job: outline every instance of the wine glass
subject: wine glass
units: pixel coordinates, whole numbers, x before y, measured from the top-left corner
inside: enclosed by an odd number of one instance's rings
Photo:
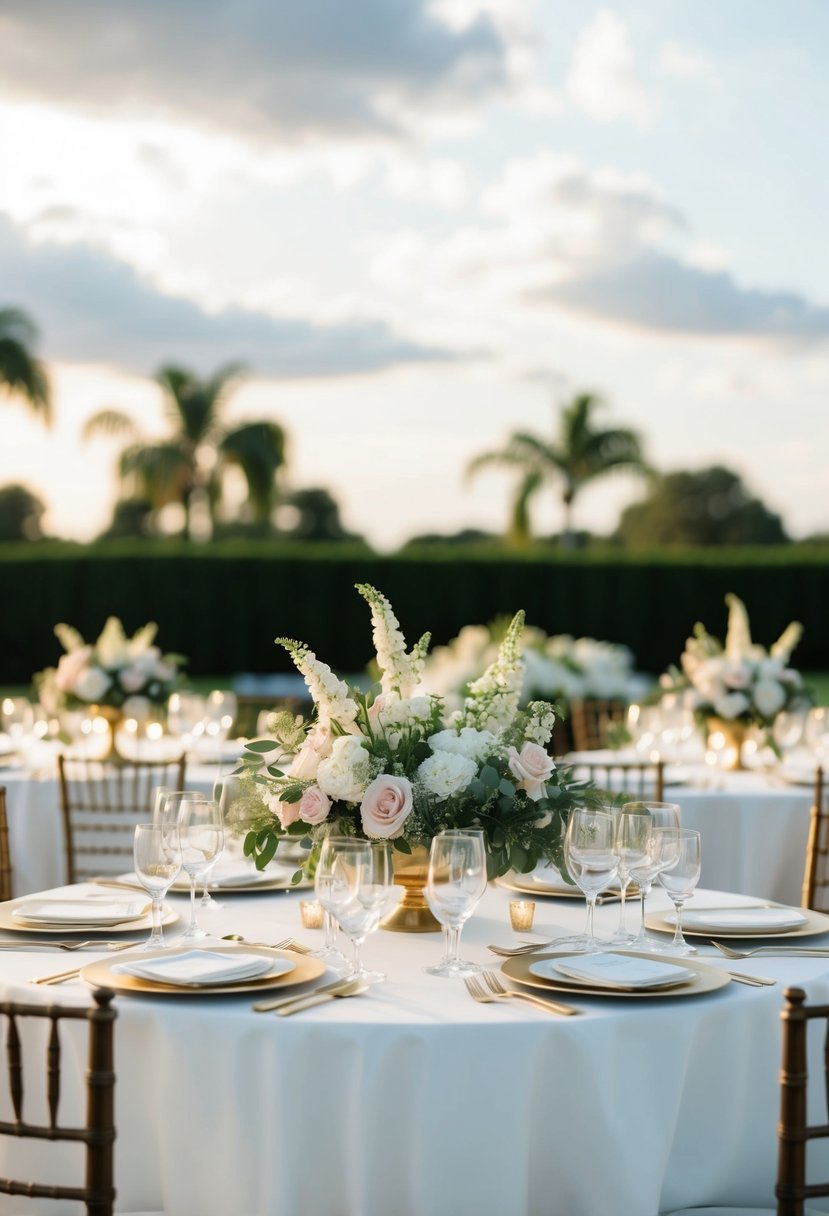
[[[773,721],[771,729],[771,735],[775,748],[780,759],[785,760],[788,754],[794,750],[804,737],[806,719],[803,711],[791,710],[783,710],[776,715]]]
[[[448,831],[432,838],[425,894],[431,911],[444,928],[444,957],[440,963],[426,969],[428,973],[443,977],[462,976],[481,969],[475,965],[466,963],[459,957],[459,943],[463,925],[471,915],[484,893],[487,881],[485,851],[482,837],[475,833]]]
[[[656,833],[656,854],[660,861],[659,879],[676,909],[676,925],[674,937],[667,952],[674,954],[687,955],[696,953],[696,948],[686,941],[682,932],[682,911],[685,903],[692,895],[699,881],[701,870],[701,840],[699,831],[687,829],[662,829]]]
[[[181,869],[181,855],[177,833],[169,830],[160,823],[155,822],[136,825],[134,837],[134,870],[141,884],[152,898],[152,932],[142,949],[165,949],[162,927],[163,900]]]
[[[630,945],[636,936],[627,930],[625,922],[627,889],[631,881],[633,869],[648,858],[653,824],[649,811],[642,809],[642,804],[629,803],[624,804],[616,819],[616,830],[615,845],[618,862],[618,874],[621,892],[620,913],[618,927],[610,942],[614,945]]]
[[[215,689],[210,692],[204,703],[203,716],[202,720],[204,735],[211,743],[218,763],[221,759],[222,743],[227,740],[237,712],[237,699],[234,693],[225,690]]]
[[[632,948],[659,951],[663,950],[663,944],[647,936],[645,928],[645,901],[659,872],[660,859],[656,856],[655,835],[661,829],[680,829],[680,809],[678,804],[655,802],[633,802],[624,804],[622,811],[633,809],[650,815],[652,829],[647,854],[631,868],[631,877],[638,887],[641,895],[640,922],[638,931],[630,944]]]
[[[34,730],[35,720],[34,707],[26,697],[5,697],[2,702],[2,721],[5,732],[8,736],[15,751],[27,746],[31,741]]]
[[[805,742],[814,753],[819,764],[825,764],[829,756],[829,707],[817,707],[809,710],[807,715],[804,733]]]
[[[196,892],[197,880],[203,877],[211,864],[222,851],[224,834],[221,809],[218,803],[203,796],[201,799],[182,799],[178,810],[178,826],[181,849],[182,867],[190,877],[190,903],[191,913],[190,922],[182,937],[189,940],[198,939],[209,935],[197,925],[196,904]]]
[[[374,982],[386,978],[380,973],[367,971],[362,965],[361,950],[366,937],[378,928],[388,893],[391,875],[391,864],[389,848],[383,841],[376,845],[366,840],[332,836],[327,838],[321,851],[321,861],[329,877],[325,892],[327,907],[351,941],[353,949],[353,961],[347,974],[348,978],[368,982]]]
[[[167,729],[173,735],[180,738],[185,751],[204,731],[205,700],[201,695],[187,691],[179,691],[171,694],[167,703]]]
[[[584,894],[587,902],[587,919],[585,935],[567,942],[574,950],[595,951],[601,948],[594,932],[594,913],[597,896],[610,885],[618,871],[619,860],[616,851],[616,827],[613,814],[608,810],[584,809],[570,811],[564,842],[564,860],[568,872]]]
[[[315,894],[323,909],[323,922],[324,944],[319,950],[312,952],[313,956],[324,960],[327,965],[339,971],[348,969],[349,961],[336,945],[338,924],[333,915],[331,893],[334,880],[334,865],[336,858],[334,843],[338,841],[353,841],[352,837],[338,837],[331,835],[323,841],[314,875]]]

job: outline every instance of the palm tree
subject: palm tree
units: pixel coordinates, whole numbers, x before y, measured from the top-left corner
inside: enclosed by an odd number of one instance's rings
[[[645,461],[639,436],[632,430],[625,428],[599,429],[594,425],[592,415],[605,404],[597,394],[586,392],[577,395],[560,410],[558,436],[551,442],[527,432],[513,432],[502,450],[483,453],[472,460],[467,469],[467,475],[473,475],[486,466],[504,466],[518,470],[519,479],[512,505],[509,536],[515,546],[526,546],[531,538],[529,511],[530,502],[544,484],[551,482],[558,486],[564,510],[563,545],[573,545],[572,514],[574,500],[585,485],[614,471],[625,470],[647,475],[650,471]]]
[[[131,482],[156,511],[169,503],[180,502],[185,509],[185,533],[195,535],[199,512],[205,509],[211,528],[222,497],[224,475],[230,466],[239,467],[247,484],[248,496],[256,523],[266,523],[270,518],[275,496],[275,475],[285,459],[285,436],[282,427],[271,421],[250,421],[231,428],[222,425],[221,414],[232,391],[237,387],[242,370],[236,363],[222,366],[210,379],[202,380],[192,371],[173,365],[163,366],[155,377],[163,390],[165,413],[171,425],[171,436],[158,442],[144,441],[130,418],[118,410],[107,409],[88,419],[82,435],[86,439],[98,434],[121,435],[131,440],[119,458],[119,474],[123,482]]]
[[[17,395],[25,399],[35,414],[40,416],[46,425],[50,425],[52,421],[50,387],[44,364],[34,355],[32,348],[37,339],[37,328],[31,320],[23,311],[12,308],[0,309],[0,384],[12,395]]]

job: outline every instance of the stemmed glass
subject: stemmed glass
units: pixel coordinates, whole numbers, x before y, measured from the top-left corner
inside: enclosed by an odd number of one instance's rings
[[[222,744],[227,739],[237,713],[237,699],[234,693],[224,690],[216,689],[210,692],[205,702],[202,719],[204,734],[211,741],[215,751],[217,762],[221,760]]]
[[[26,697],[5,697],[1,706],[3,727],[16,751],[23,748],[30,743],[34,732],[35,718],[34,707]]]
[[[372,842],[349,838],[329,837],[323,844],[322,854],[328,852],[333,855],[333,860],[326,858],[325,864],[331,875],[328,897],[329,908],[352,943],[353,961],[347,978],[367,982],[378,982],[386,979],[382,973],[369,971],[362,965],[361,950],[367,936],[378,929],[389,891],[392,873],[390,847],[384,842]]]
[[[656,833],[655,851],[660,863],[659,879],[676,909],[676,925],[674,937],[667,951],[672,954],[688,955],[696,953],[696,948],[686,941],[682,932],[682,911],[685,903],[692,895],[699,881],[701,870],[701,839],[698,831],[687,829],[662,829]]]
[[[772,723],[771,732],[772,738],[781,759],[785,761],[788,754],[794,750],[803,738],[807,719],[802,711],[783,711],[778,713]]]
[[[182,862],[177,831],[158,822],[136,825],[134,837],[134,870],[141,884],[152,898],[152,932],[142,949],[150,950],[165,948],[162,927],[163,900],[180,871]]]
[[[167,727],[170,734],[180,738],[185,751],[204,732],[205,700],[201,695],[186,691],[171,693],[167,703]]]
[[[197,880],[203,876],[221,852],[223,847],[224,834],[221,807],[213,800],[203,799],[181,799],[178,815],[178,824],[181,849],[182,867],[190,877],[190,899],[191,915],[190,922],[182,937],[189,940],[198,939],[209,935],[197,925],[196,904],[196,892]]]
[[[663,943],[647,936],[645,928],[645,902],[662,863],[661,857],[657,856],[656,835],[661,829],[680,829],[680,809],[678,804],[654,802],[634,802],[623,805],[623,812],[630,809],[645,812],[650,816],[652,829],[647,854],[635,865],[631,868],[631,877],[641,892],[640,919],[638,932],[630,943],[632,948],[659,952],[664,949]]]
[[[486,890],[487,878],[486,859],[483,838],[476,833],[455,832],[449,831],[435,836],[431,843],[425,895],[431,911],[443,927],[444,943],[444,957],[440,963],[426,969],[428,973],[443,977],[462,976],[481,969],[477,965],[466,963],[459,957],[459,944],[463,926],[474,910]]]
[[[564,859],[567,870],[584,894],[587,902],[587,919],[585,935],[568,941],[567,945],[576,950],[589,952],[599,950],[601,946],[594,932],[594,913],[597,896],[608,887],[616,875],[619,863],[616,851],[616,827],[613,814],[608,810],[576,809],[570,812],[564,842]]]
[[[324,943],[322,948],[313,952],[313,956],[324,960],[327,965],[338,971],[348,970],[349,961],[336,945],[338,925],[332,913],[332,887],[334,880],[334,866],[336,854],[333,842],[340,841],[350,842],[354,838],[346,837],[338,837],[331,835],[323,841],[314,875],[315,894],[323,909],[323,921]]]
[[[819,764],[824,764],[829,758],[829,707],[816,707],[808,711],[804,732],[804,738],[806,743],[814,753]]]
[[[633,870],[648,858],[651,842],[653,822],[649,813],[638,803],[624,804],[616,820],[615,848],[618,861],[618,874],[621,892],[620,915],[617,929],[610,941],[612,945],[630,945],[636,936],[627,930],[625,922],[627,889],[633,876]]]

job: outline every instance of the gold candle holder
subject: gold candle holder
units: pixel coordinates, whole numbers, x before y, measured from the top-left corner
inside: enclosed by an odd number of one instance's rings
[[[299,907],[303,927],[307,929],[321,929],[323,925],[324,910],[320,902],[316,900],[300,900]]]
[[[535,902],[528,900],[512,900],[509,904],[509,910],[511,926],[514,931],[524,932],[532,930],[535,911]]]

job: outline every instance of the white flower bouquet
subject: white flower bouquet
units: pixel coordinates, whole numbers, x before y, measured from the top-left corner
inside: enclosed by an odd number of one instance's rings
[[[561,867],[562,829],[571,806],[584,797],[584,788],[571,781],[568,770],[554,763],[546,750],[556,717],[548,703],[530,703],[523,712],[518,707],[523,670],[520,642],[524,612],[515,615],[491,664],[470,686],[462,705],[447,716],[441,696],[418,691],[430,636],[425,634],[409,652],[388,599],[370,585],[358,584],[357,589],[370,606],[377,662],[381,675],[380,688],[366,695],[343,682],[302,643],[278,637],[305,679],[316,709],[312,722],[284,713],[275,721],[274,738],[249,742],[241,771],[248,793],[237,803],[236,820],[246,829],[245,850],[261,870],[272,859],[281,838],[305,836],[315,843],[329,832],[391,841],[396,849],[407,854],[449,827],[480,827],[486,833],[490,878],[512,869],[525,873],[546,859]]]
[[[702,624],[698,623],[681,656],[681,670],[673,667],[659,679],[664,697],[678,698],[702,721],[712,718],[769,728],[778,713],[799,703],[808,703],[809,699],[799,673],[789,666],[791,655],[802,634],[802,625],[792,622],[769,650],[752,642],[747,611],[741,600],[734,594],[727,594],[726,601],[729,611],[727,634],[724,644],[708,633]]]
[[[524,627],[521,639],[524,667],[518,705],[525,705],[534,700],[547,700],[565,709],[572,701],[586,699],[630,699],[643,693],[647,681],[633,671],[633,653],[625,646],[588,637],[575,638],[565,634],[549,636],[538,628]],[[427,659],[422,680],[425,689],[443,696],[451,708],[461,704],[471,683],[481,675],[497,654],[499,629],[497,623],[489,626],[466,625],[447,646],[436,647]]]
[[[55,668],[48,668],[34,677],[40,700],[49,713],[94,704],[130,710],[139,718],[149,703],[163,704],[178,682],[182,657],[163,653],[154,643],[157,627],[155,623],[147,623],[131,637],[127,637],[120,619],[109,617],[97,642],[88,645],[76,629],[66,624],[58,624],[54,630],[65,651]]]

